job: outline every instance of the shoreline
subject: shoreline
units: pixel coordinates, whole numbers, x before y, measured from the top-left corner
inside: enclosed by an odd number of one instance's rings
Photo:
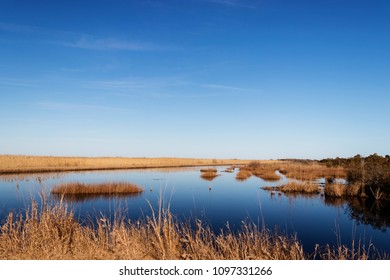
[[[168,168],[194,167],[211,166],[218,166],[231,165],[240,166],[248,164],[251,160],[227,159],[208,159],[186,158],[134,158],[112,157],[61,157],[39,156],[28,156],[0,155],[0,175],[12,175],[34,173],[67,172],[88,171],[128,170],[137,169]],[[270,162],[268,159],[263,162]]]

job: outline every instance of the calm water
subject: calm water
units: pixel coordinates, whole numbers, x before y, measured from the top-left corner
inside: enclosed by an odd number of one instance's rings
[[[113,198],[99,197],[68,201],[80,220],[96,219],[102,216],[111,218],[119,212],[130,219],[138,219],[151,214],[150,204],[157,210],[159,201],[166,207],[170,207],[172,213],[180,220],[187,221],[200,218],[217,231],[228,226],[233,230],[239,230],[244,220],[262,226],[264,222],[268,228],[289,234],[296,234],[307,252],[312,252],[316,244],[323,245],[327,244],[336,245],[340,242],[350,246],[352,240],[365,242],[366,246],[372,242],[380,251],[390,252],[390,213],[388,205],[358,200],[349,201],[329,199],[319,195],[273,195],[261,189],[262,186],[275,186],[286,182],[285,177],[279,182],[266,182],[256,177],[252,177],[242,182],[235,180],[235,173],[219,172],[220,176],[210,182],[200,178],[200,168],[186,168],[184,169],[163,169],[81,172],[9,176],[0,176],[0,220],[2,224],[9,211],[21,212],[30,206],[32,198],[40,202],[39,194],[43,193],[50,198],[50,189],[57,184],[67,182],[102,182],[127,181],[143,187],[145,191],[139,195]],[[226,169],[220,166],[220,172]]]

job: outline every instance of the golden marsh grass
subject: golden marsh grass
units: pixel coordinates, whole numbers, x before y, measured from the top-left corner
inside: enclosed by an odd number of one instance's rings
[[[24,215],[15,215],[11,212],[4,223],[0,225],[0,259],[5,260],[147,260],[286,260],[325,259],[335,260],[340,259],[366,259],[370,256],[379,259],[387,258],[382,254],[371,254],[372,244],[367,248],[359,244],[352,243],[350,247],[340,244],[335,247],[327,245],[323,247],[317,246],[313,249],[313,253],[305,253],[302,246],[295,236],[289,236],[276,233],[264,228],[260,228],[254,224],[243,223],[241,228],[237,233],[233,233],[228,227],[216,234],[213,230],[198,219],[193,227],[188,224],[179,223],[168,209],[161,209],[142,220],[130,221],[117,217],[113,222],[101,216],[96,223],[86,221],[79,223],[75,218],[73,212],[69,210],[66,204],[61,203],[55,206],[44,204],[40,209],[34,201]]]
[[[315,162],[311,162],[307,163],[303,162],[286,161],[279,164],[278,170],[283,174],[290,178],[292,178],[304,181],[307,180],[313,180],[321,178],[346,178],[346,170],[342,167],[327,167],[326,165]]]
[[[217,173],[217,169],[213,168],[206,168],[204,169],[200,169],[200,172],[205,173]]]
[[[280,191],[285,192],[292,192],[311,193],[319,193],[319,186],[316,184],[309,182],[288,182],[287,184],[281,187],[280,186]]]
[[[52,194],[63,195],[105,195],[126,194],[130,194],[143,192],[143,189],[137,185],[125,182],[116,182],[93,184],[87,184],[75,182],[76,183],[68,183],[59,185],[54,187],[51,191]]]
[[[64,259],[75,260],[86,259],[90,260],[97,259],[170,260],[190,259],[195,260],[216,260],[281,259],[304,259],[303,248],[295,238],[276,234],[264,229],[259,229],[254,225],[245,224],[237,235],[232,233],[228,227],[223,233],[216,234],[199,220],[194,227],[179,223],[168,210],[161,209],[160,213],[154,213],[142,221],[130,222],[120,219],[111,222],[103,217],[94,226],[87,223],[83,226],[75,220],[74,215],[64,204],[52,207],[46,205],[40,210],[34,202],[32,208],[26,212],[25,217],[9,214],[5,223],[1,226],[0,239],[0,259],[32,259],[59,260]]]
[[[332,184],[326,184],[324,190],[326,196],[335,197],[353,197],[360,196],[361,192],[361,187],[357,184],[355,184],[347,185],[339,183],[334,183]]]
[[[268,186],[262,187],[262,189],[273,192],[276,190],[281,192],[288,193],[293,193],[312,194],[316,194],[320,192],[319,190],[319,186],[316,184],[310,182],[304,181],[306,182],[289,182],[285,185],[276,187],[270,187]]]
[[[236,180],[242,181],[246,180],[252,176],[252,172],[249,170],[244,169],[240,169],[240,170],[236,175]]]
[[[245,180],[251,176],[253,175],[258,177],[266,181],[276,181],[280,180],[280,176],[276,174],[276,170],[278,170],[278,161],[265,161],[267,162],[259,161],[252,161],[247,165],[245,166],[240,168],[240,172],[237,175],[237,179],[240,180]]]
[[[95,170],[127,169],[138,168],[178,167],[197,166],[237,165],[249,164],[249,160],[225,159],[206,159],[184,158],[133,158],[111,157],[98,157],[94,158],[80,157],[59,157],[37,156],[26,156],[4,155],[0,155],[0,174],[24,173],[41,172],[48,172]]]
[[[200,177],[205,180],[210,181],[214,180],[215,178],[219,176],[218,171],[217,169],[213,168],[205,168],[207,169],[202,169],[200,170],[201,174]]]
[[[266,181],[276,181],[280,180],[280,176],[275,173],[276,170],[272,169],[256,169],[252,171],[252,174]]]

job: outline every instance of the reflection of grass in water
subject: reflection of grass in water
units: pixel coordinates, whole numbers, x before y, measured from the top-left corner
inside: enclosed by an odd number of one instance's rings
[[[329,206],[338,207],[344,206],[348,201],[345,199],[339,197],[325,196],[325,201],[324,199],[325,205]]]
[[[314,193],[304,193],[292,192],[288,193],[284,193],[285,196],[290,199],[290,198],[295,199],[303,198],[310,199],[318,197],[318,194]]]
[[[214,173],[202,173],[200,177],[205,180],[209,181],[213,181],[215,178],[219,176],[218,174]]]

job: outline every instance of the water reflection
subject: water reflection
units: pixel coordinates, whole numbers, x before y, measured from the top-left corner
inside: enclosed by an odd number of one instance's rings
[[[324,202],[326,206],[337,207],[341,207],[345,205],[346,205],[347,201],[346,199],[339,197],[325,196]]]
[[[282,194],[289,199],[300,199],[304,198],[305,199],[309,199],[318,198],[319,196],[319,194],[313,193],[307,193],[291,192],[287,192]],[[280,192],[278,192],[278,195],[282,193]]]
[[[39,193],[44,187],[49,196],[52,186],[69,182],[93,183],[127,181],[143,187],[145,191],[141,194],[125,195],[65,195],[50,195],[57,202],[61,199],[69,203],[78,220],[84,221],[101,215],[112,216],[123,206],[125,219],[136,220],[151,215],[151,207],[158,210],[160,201],[166,202],[175,217],[182,221],[200,219],[217,231],[229,224],[232,229],[239,229],[245,220],[253,221],[260,226],[264,225],[270,229],[277,227],[284,230],[289,234],[296,234],[306,250],[312,251],[316,244],[326,244],[337,245],[340,238],[346,243],[351,242],[351,230],[355,231],[358,238],[362,236],[372,241],[377,248],[390,252],[390,234],[384,231],[390,229],[390,207],[389,203],[355,199],[331,198],[317,194],[281,193],[276,190],[272,193],[261,188],[265,186],[278,187],[292,180],[282,176],[278,182],[267,182],[255,176],[238,176],[238,170],[230,169],[226,172],[226,167],[217,167],[217,175],[208,179],[201,177],[200,168],[155,169],[77,172],[45,174],[14,176],[0,176],[0,221],[1,223],[10,211],[20,212],[29,207],[32,199],[39,201]],[[335,226],[341,228],[340,237],[335,236]],[[38,179],[44,175],[45,179]]]
[[[371,199],[365,199],[355,198],[353,199],[349,199],[347,202],[348,205],[347,212],[352,219],[354,219],[360,223],[373,226],[375,228],[385,232],[390,225],[390,203],[387,201],[383,201]]]
[[[210,174],[204,173],[203,172],[200,176],[202,179],[210,182],[212,181],[219,176],[218,174],[214,173]]]

